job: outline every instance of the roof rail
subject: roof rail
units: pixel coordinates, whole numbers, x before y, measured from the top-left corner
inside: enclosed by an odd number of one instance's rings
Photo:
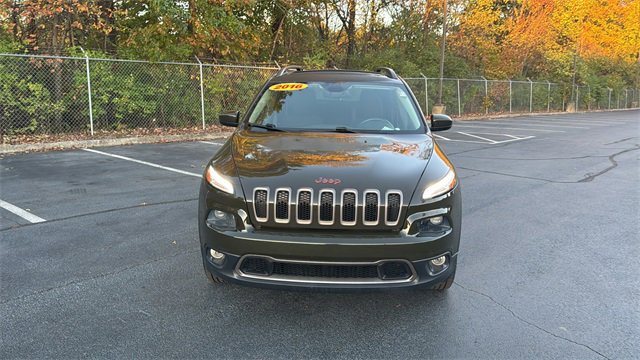
[[[303,71],[303,67],[298,65],[290,65],[280,69],[276,74],[275,76],[280,76],[293,71]]]
[[[390,78],[394,79],[398,79],[398,77],[394,70],[388,67],[379,67],[374,70],[377,74],[378,73],[382,74]]]

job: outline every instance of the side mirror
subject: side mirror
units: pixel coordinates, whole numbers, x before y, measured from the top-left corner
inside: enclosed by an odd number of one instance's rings
[[[447,115],[441,114],[432,114],[430,118],[431,123],[430,126],[431,131],[442,131],[447,130],[451,128],[453,123],[452,119]]]
[[[228,113],[224,113],[219,115],[219,123],[222,125],[232,127],[237,127],[239,122],[240,117],[240,113],[241,112],[237,111],[236,112]]]

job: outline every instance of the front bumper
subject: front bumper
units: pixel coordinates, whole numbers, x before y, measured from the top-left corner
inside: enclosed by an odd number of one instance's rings
[[[415,236],[405,231],[397,232],[324,231],[281,229],[255,229],[249,225],[238,231],[217,231],[206,226],[206,217],[210,210],[219,206],[211,197],[225,196],[203,183],[199,206],[199,228],[202,256],[206,270],[230,282],[255,286],[285,288],[369,289],[384,288],[398,288],[420,286],[428,287],[444,281],[455,272],[460,235],[461,199],[457,188],[437,201],[413,210],[407,218],[406,230],[412,228],[410,223],[435,214],[443,214],[451,226],[450,230],[436,236]],[[333,278],[318,276],[287,276],[259,275],[243,272],[240,268],[241,260],[249,256],[261,257],[277,262],[335,266],[347,265],[360,266],[378,265],[390,261],[406,262],[412,275],[402,279],[373,279]],[[428,260],[447,255],[447,267],[434,274],[428,266]],[[210,249],[226,254],[221,264],[216,264],[208,254]],[[251,221],[245,218],[237,222]],[[229,211],[231,207],[220,208]]]
[[[243,258],[232,254],[226,254],[225,261],[221,266],[213,263],[205,253],[203,259],[206,270],[232,283],[261,287],[287,289],[295,288],[302,289],[378,289],[420,287],[428,288],[438,283],[446,281],[448,277],[456,271],[457,254],[450,256],[447,268],[436,275],[429,274],[428,265],[428,260],[422,260],[410,262],[414,273],[410,278],[401,280],[331,279],[324,278],[294,277],[285,278],[281,277],[259,276],[243,273],[238,266]],[[331,264],[327,262],[318,262],[312,261],[313,264]],[[350,263],[353,264],[371,264],[367,263]],[[374,263],[385,262],[385,259]],[[343,262],[339,264],[347,264]]]

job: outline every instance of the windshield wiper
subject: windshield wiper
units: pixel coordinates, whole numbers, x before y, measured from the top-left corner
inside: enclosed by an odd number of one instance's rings
[[[356,133],[356,131],[355,131],[343,126],[339,126],[341,127],[336,127],[334,131],[336,132],[343,133]]]
[[[285,132],[286,130],[276,128],[276,126],[272,124],[266,124],[262,125],[262,124],[249,123],[249,126],[268,130],[269,131],[276,131]]]

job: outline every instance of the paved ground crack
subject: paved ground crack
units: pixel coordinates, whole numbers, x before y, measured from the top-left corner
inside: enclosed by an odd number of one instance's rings
[[[458,282],[454,280],[454,284],[458,286],[464,290],[471,292],[484,297],[488,299],[495,304],[509,312],[513,317],[520,321],[545,333],[554,337],[574,344],[583,347],[600,356],[605,359],[610,360],[610,358],[590,346],[570,339],[556,334],[537,325],[523,318],[517,314],[512,310],[506,306],[499,302],[489,295],[462,285]]]
[[[636,138],[637,137],[628,137],[630,138],[625,138],[615,141],[608,143],[603,144],[605,145],[610,145],[615,144],[626,141]]]
[[[615,157],[624,153],[640,149],[640,147],[635,147],[633,148],[627,149],[611,155],[608,157],[610,162],[611,162],[611,166],[610,166],[603,170],[595,174],[588,175],[588,176],[583,179],[582,179],[577,182],[589,182],[602,175],[617,167],[618,165],[617,160],[616,162]]]
[[[112,276],[132,269],[168,259],[191,253],[199,252],[199,250],[187,250],[166,256],[131,265],[111,272],[99,274],[90,277],[73,280],[56,286],[40,290],[24,295],[5,300],[0,303],[1,305],[22,300],[26,298],[43,294],[55,290],[97,279]]]
[[[474,171],[491,174],[513,177],[546,182],[550,183],[567,184],[572,184],[590,182],[596,178],[610,171],[618,166],[618,162],[614,158],[620,155],[628,152],[636,150],[640,150],[640,147],[633,147],[618,152],[608,156],[605,155],[600,157],[607,157],[611,163],[611,165],[599,172],[594,174],[587,174],[584,178],[577,181],[567,181],[553,180],[542,178],[520,175],[510,174],[501,172],[470,168],[467,167],[457,166],[457,168],[467,170]]]

